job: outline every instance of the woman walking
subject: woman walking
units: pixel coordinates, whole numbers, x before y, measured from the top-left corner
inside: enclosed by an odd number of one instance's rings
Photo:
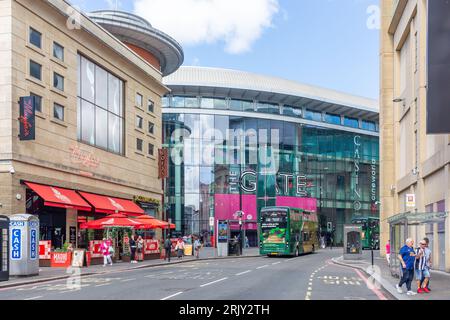
[[[137,247],[135,239],[135,235],[133,235],[130,237],[130,241],[131,257],[131,263],[137,263],[136,258],[136,253]]]
[[[183,258],[185,246],[185,244],[182,238],[180,237],[177,242],[175,249],[177,252],[177,256],[179,260]]]
[[[143,261],[144,259],[144,255],[143,251],[144,247],[144,241],[142,237],[143,236],[139,236],[137,242],[137,260],[139,261]]]
[[[101,246],[101,250],[104,258],[104,262],[103,266],[104,268],[107,264],[112,265],[111,252],[111,247],[112,243],[108,240],[105,238],[104,237]]]

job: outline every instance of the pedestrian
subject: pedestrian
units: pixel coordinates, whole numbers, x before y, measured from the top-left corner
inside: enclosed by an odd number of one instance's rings
[[[414,248],[413,249],[414,242],[410,237],[404,242],[406,243],[400,250],[398,257],[401,263],[402,269],[402,276],[400,282],[396,285],[397,293],[403,293],[402,288],[403,284],[406,284],[407,290],[407,295],[413,296],[417,294],[411,290],[411,284],[413,280],[414,274],[414,267],[416,258],[416,254]]]
[[[131,263],[137,263],[136,258],[136,253],[137,247],[136,242],[135,235],[131,235],[129,242],[130,246],[131,254]]]
[[[249,240],[247,236],[245,236],[245,247],[248,248],[250,247],[249,242]]]
[[[424,292],[431,292],[430,286],[430,281],[431,275],[430,271],[432,267],[432,252],[429,246],[430,241],[429,238],[426,237],[422,240],[426,243],[424,251],[425,252],[426,264],[426,268],[428,272],[429,276],[427,283],[423,286],[425,278],[422,278],[421,283],[421,285],[422,287],[428,289]]]
[[[388,264],[389,267],[390,265],[390,256],[391,252],[390,241],[389,239],[386,244],[386,257]]]
[[[196,259],[200,259],[199,258],[200,251],[202,247],[202,244],[199,238],[197,237],[196,237],[194,242],[194,246],[195,254]]]
[[[420,240],[419,246],[416,250],[415,270],[415,274],[417,283],[417,293],[421,294],[431,292],[427,288],[428,281],[430,277],[429,269],[428,271],[427,266],[427,258],[425,254],[426,244],[425,240]]]
[[[137,260],[139,261],[143,261],[144,259],[144,241],[142,237],[143,236],[139,236],[137,242]]]
[[[170,235],[169,234],[164,243],[165,256],[164,259],[165,260],[167,259],[169,263],[170,261],[171,255],[172,243],[170,239]]]
[[[177,242],[175,249],[177,252],[177,256],[179,260],[183,258],[185,245],[183,239],[180,237]]]
[[[103,238],[101,245],[101,250],[104,258],[104,262],[103,266],[104,268],[107,264],[112,265],[111,252],[112,245],[110,241],[105,238]]]

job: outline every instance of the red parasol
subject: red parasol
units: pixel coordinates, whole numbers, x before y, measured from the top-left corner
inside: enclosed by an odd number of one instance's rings
[[[133,219],[123,214],[112,214],[104,218],[97,220],[84,223],[80,225],[80,229],[102,229],[110,227],[128,227],[138,229],[144,227],[144,223],[137,221],[137,219]]]
[[[144,216],[140,216],[137,218],[135,220],[145,225],[145,226],[140,229],[157,229],[155,228],[168,229],[169,227],[169,223],[167,222],[162,221],[151,216],[146,215]],[[170,229],[174,229],[176,228],[175,224],[170,224]]]

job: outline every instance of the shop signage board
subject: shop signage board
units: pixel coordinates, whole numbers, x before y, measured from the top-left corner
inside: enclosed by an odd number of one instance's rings
[[[450,2],[443,0],[434,0],[432,1],[427,1],[428,7],[428,11],[427,54],[427,70],[428,74],[427,85],[427,134],[446,134],[450,133],[450,122],[446,116],[450,105],[450,90],[448,90],[448,84],[450,81],[450,56],[447,54],[450,50],[450,43],[448,40],[450,37],[450,26],[448,22],[450,14]]]
[[[38,258],[38,224],[34,221],[30,221],[29,223],[30,231],[29,229],[30,235],[30,259],[33,260],[37,260]]]
[[[72,258],[72,266],[75,267],[79,267],[79,268],[83,267],[84,264],[85,250],[80,250],[76,249],[78,250],[74,250]]]
[[[35,140],[35,96],[27,96],[25,97],[21,97],[19,102],[20,106],[20,112],[19,121],[20,125],[19,132],[19,137],[21,141]]]
[[[51,255],[51,267],[67,267],[71,266],[71,260],[72,256],[71,252],[52,252]]]
[[[69,242],[73,244],[75,247],[76,245],[76,235],[77,237],[76,231],[76,227],[72,226],[69,229]]]
[[[22,229],[18,228],[20,223],[24,225],[24,222],[15,222],[14,225],[15,226],[11,231],[11,254],[10,259],[12,260],[16,260],[18,261],[22,259]]]
[[[416,206],[416,199],[415,194],[406,194],[406,207],[409,208],[415,208]]]
[[[168,177],[168,148],[158,149],[158,171],[159,173],[158,178],[160,179],[164,179]]]

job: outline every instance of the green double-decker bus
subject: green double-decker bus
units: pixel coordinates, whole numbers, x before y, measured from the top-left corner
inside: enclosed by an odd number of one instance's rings
[[[379,236],[380,231],[379,224],[379,217],[354,217],[351,222],[354,224],[362,225],[361,241],[363,249],[371,249],[378,250],[380,249]]]
[[[319,247],[318,236],[318,231],[319,227],[317,213],[305,211],[301,209],[285,207],[266,207],[261,210],[261,215],[259,227],[260,229],[260,254],[271,256],[298,256],[301,254],[312,253]]]

